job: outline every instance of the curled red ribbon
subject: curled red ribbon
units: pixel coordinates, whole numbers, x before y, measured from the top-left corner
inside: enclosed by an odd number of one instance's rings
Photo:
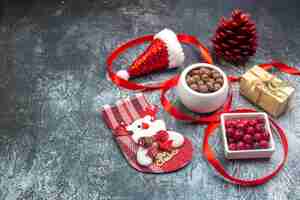
[[[106,61],[107,65],[107,69],[108,75],[114,84],[115,83],[117,86],[131,90],[140,91],[151,91],[161,89],[165,86],[165,81],[160,83],[141,84],[135,83],[135,82],[123,79],[116,74],[113,69],[113,61],[116,59],[129,48],[131,48],[135,46],[140,45],[146,42],[149,42],[153,40],[154,35],[147,35],[129,41],[121,45],[114,50],[108,57]],[[208,63],[213,63],[212,58],[210,54],[208,49],[200,42],[199,42],[197,38],[193,36],[184,34],[178,34],[177,37],[179,41],[185,44],[187,44],[195,46],[197,50],[199,50],[204,60]]]
[[[208,124],[208,127],[205,129],[203,145],[203,154],[206,158],[211,166],[226,180],[234,184],[245,186],[253,186],[260,185],[265,183],[278,174],[278,173],[282,168],[287,159],[288,153],[288,142],[285,134],[281,127],[273,120],[269,118],[272,126],[275,128],[278,135],[284,151],[284,155],[282,161],[278,165],[275,170],[272,171],[267,175],[260,178],[250,180],[242,179],[233,176],[228,173],[225,169],[220,161],[216,157],[209,143],[209,139],[213,134],[215,129],[219,126],[220,122],[220,117],[221,113],[230,112],[240,113],[243,112],[256,112],[255,110],[244,108],[237,110],[230,110],[231,106],[232,98],[232,94],[229,95],[223,107],[211,115],[209,116],[198,116],[194,117],[182,112],[177,108],[168,100],[166,96],[166,92],[177,85],[177,82],[179,78],[179,74],[172,79],[166,82],[164,86],[161,91],[161,103],[165,111],[167,112],[176,119],[195,123],[200,124]],[[262,64],[258,65],[266,70],[268,70],[274,67],[280,71],[283,72],[294,75],[300,75],[300,71],[295,68],[286,65],[277,61],[273,61],[270,63]],[[240,77],[230,76],[229,75],[228,79],[230,83],[239,81]]]
[[[268,174],[262,177],[255,179],[241,179],[236,177],[229,174],[215,155],[209,143],[209,139],[214,133],[215,129],[219,126],[220,122],[210,123],[206,129],[205,129],[203,145],[203,154],[206,158],[209,163],[224,179],[234,184],[245,186],[255,186],[263,184],[267,182],[271,179],[278,174],[278,172],[282,169],[284,165],[287,160],[288,154],[288,141],[283,129],[272,119],[270,117],[269,119],[274,129],[276,129],[276,133],[279,137],[281,143],[283,147],[283,158],[276,168]],[[274,67],[280,71],[286,73],[299,76],[300,75],[300,71],[294,67],[292,67],[275,60],[269,63],[262,64],[258,65],[266,70],[268,70]],[[255,110],[244,108],[236,110],[230,111],[231,112],[239,113],[244,112],[256,112]],[[233,77],[233,76],[229,78],[232,82],[239,81],[240,77]]]

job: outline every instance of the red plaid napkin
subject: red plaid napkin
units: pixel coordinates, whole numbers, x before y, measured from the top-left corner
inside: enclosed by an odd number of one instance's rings
[[[192,151],[193,151],[191,143],[186,137],[185,142],[183,146],[179,150],[179,151],[171,160],[167,161],[164,165],[160,166],[153,164],[147,167],[138,164],[136,158],[136,154],[139,146],[133,140],[129,132],[125,131],[122,127],[129,125],[136,120],[140,118],[145,116],[146,109],[153,105],[148,102],[143,94],[137,94],[130,98],[124,99],[115,103],[117,104],[112,106],[108,105],[103,105],[102,116],[108,127],[112,130],[114,137],[120,148],[123,154],[131,166],[137,170],[142,172],[157,173],[162,173],[174,171],[179,169],[185,166],[191,161],[192,157]]]

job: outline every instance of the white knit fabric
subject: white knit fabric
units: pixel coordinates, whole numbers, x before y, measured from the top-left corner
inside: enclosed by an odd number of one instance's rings
[[[127,72],[129,71],[124,70],[120,70],[117,72],[117,76],[123,79],[128,80],[130,77],[129,73]]]
[[[171,68],[175,67],[180,66],[183,64],[185,58],[182,47],[176,35],[172,30],[168,29],[164,29],[158,33],[154,36],[154,39],[159,39],[165,42],[166,45],[168,50],[169,67]]]

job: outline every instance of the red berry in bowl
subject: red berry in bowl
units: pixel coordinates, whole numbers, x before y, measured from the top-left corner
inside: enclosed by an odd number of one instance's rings
[[[245,148],[245,143],[241,141],[237,143],[237,150],[244,150]]]
[[[227,120],[225,122],[225,128],[231,128],[232,126],[231,121]]]
[[[254,134],[255,130],[253,127],[250,126],[246,128],[246,133],[252,135]]]
[[[249,120],[247,119],[243,119],[243,124],[246,126],[250,125],[249,124]]]
[[[261,148],[265,149],[269,147],[269,142],[265,140],[261,140],[259,143],[260,148]]]
[[[260,133],[255,133],[254,136],[254,140],[260,142],[258,141],[262,140],[262,134]]]
[[[245,149],[249,149],[248,150],[253,148],[254,147],[250,144],[245,144]]]
[[[248,120],[248,125],[251,126],[255,126],[256,124],[256,120],[255,120],[251,119],[253,120]]]
[[[232,120],[226,120],[225,123],[225,127],[228,128],[234,128],[235,126],[235,122]]]
[[[248,134],[245,134],[243,137],[243,141],[246,143],[251,144],[253,142],[253,138],[252,135]]]
[[[229,137],[228,140],[229,143],[234,143],[235,141],[233,138]]]
[[[243,137],[243,132],[240,130],[236,130],[233,136],[234,139],[238,141],[239,140]]]
[[[236,127],[239,122],[239,120],[232,120],[232,123],[233,127]]]
[[[232,121],[234,121],[236,125],[240,123],[242,121],[239,119],[235,119]]]
[[[264,128],[264,124],[256,124],[255,126],[255,130],[258,132],[264,132],[265,131]]]
[[[234,130],[235,132],[234,128],[227,128],[226,131],[226,133],[228,137],[232,137],[234,134]]]
[[[241,122],[237,124],[236,128],[240,129],[244,129],[245,128],[245,124]]]
[[[269,141],[270,137],[270,134],[268,132],[264,132],[263,134],[262,132],[262,139],[265,140]]]
[[[234,119],[229,120],[231,121],[231,127],[233,128],[237,128],[237,124],[238,125],[240,120]]]
[[[265,123],[265,119],[263,118],[258,118],[257,120],[256,118],[256,123],[260,124],[264,124]]]
[[[234,143],[230,143],[229,145],[229,149],[233,151],[236,150],[237,150],[237,145]]]

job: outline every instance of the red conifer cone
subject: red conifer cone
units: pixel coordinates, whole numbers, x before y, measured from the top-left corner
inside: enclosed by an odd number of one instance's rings
[[[215,52],[218,57],[222,57],[227,61],[235,63],[245,63],[249,58],[255,54],[257,47],[257,37],[256,26],[254,22],[250,18],[249,14],[245,13],[238,9],[235,9],[231,14],[231,18],[227,19],[226,20],[223,16],[220,20],[216,31],[212,39],[213,47]]]

